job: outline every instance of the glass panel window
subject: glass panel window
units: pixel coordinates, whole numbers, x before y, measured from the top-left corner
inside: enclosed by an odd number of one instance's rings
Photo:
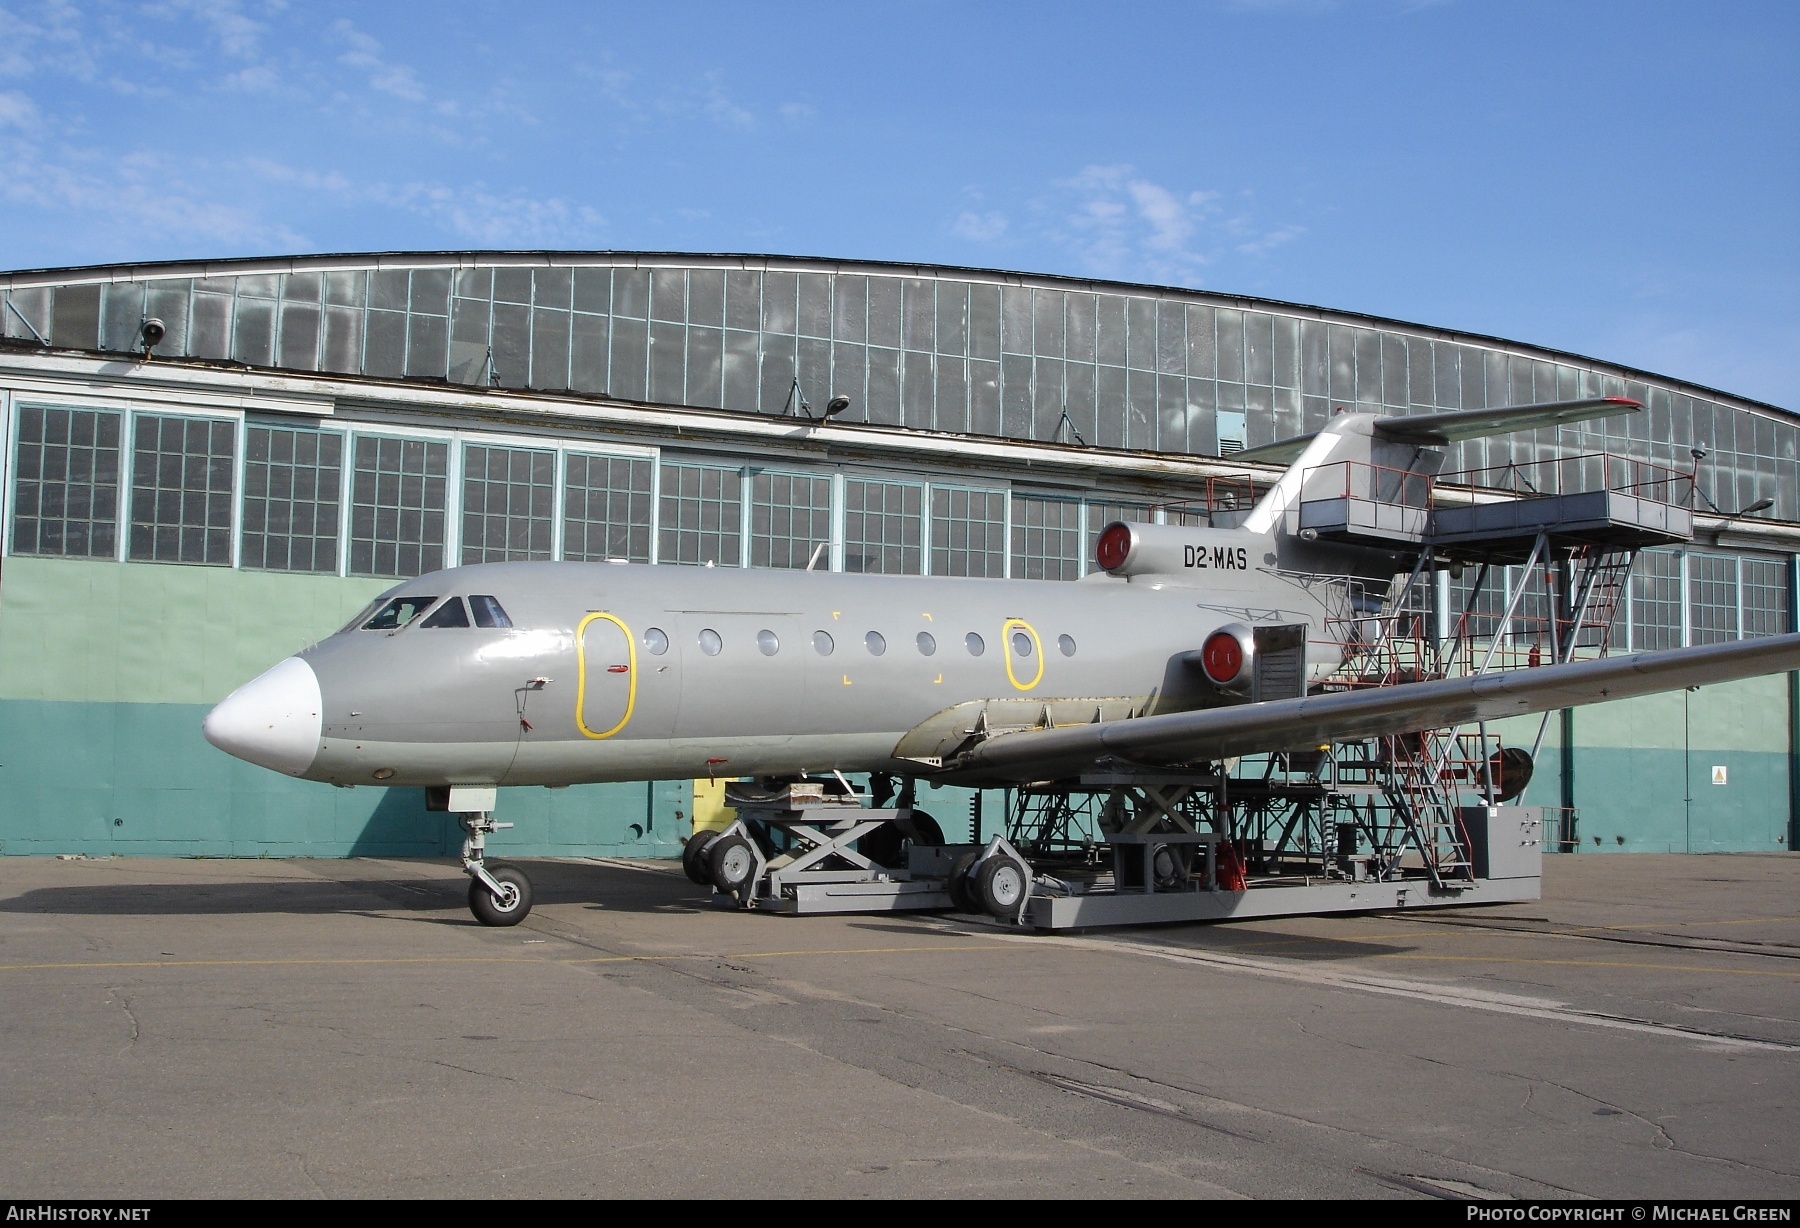
[[[464,563],[546,560],[551,557],[554,504],[555,453],[547,450],[468,445],[464,451],[462,527],[462,559]]]
[[[356,575],[410,577],[443,567],[448,444],[436,441],[368,436],[355,438],[351,517],[350,572]]]
[[[920,574],[922,569],[922,536],[923,484],[875,479],[852,478],[845,481],[845,571],[886,574]]]
[[[362,630],[395,630],[407,626],[437,600],[436,595],[407,595],[391,599],[377,615],[364,624]]]
[[[117,552],[121,414],[108,411],[26,406],[20,408],[13,495],[12,552],[18,554],[108,558]]]
[[[664,464],[662,471],[658,561],[666,563],[737,566],[740,560],[742,472],[739,468],[686,464]]]
[[[234,423],[225,420],[181,418],[139,414],[134,421],[130,553],[133,560],[230,566],[235,444]]]
[[[651,500],[654,461],[648,459],[571,454],[566,459],[564,506],[564,559],[579,561],[622,560],[647,564],[650,558]]]
[[[328,573],[337,570],[343,435],[312,429],[251,424],[246,427],[246,454],[241,563],[245,568]]]
[[[1080,535],[1080,503],[1075,500],[1014,495],[1012,502],[1012,574],[1014,578],[1062,580],[1075,580],[1082,574],[1082,543]]]
[[[1737,639],[1737,562],[1736,557],[1695,552],[1689,555],[1690,625],[1692,644],[1717,643]]]
[[[1742,628],[1744,637],[1749,638],[1787,633],[1792,628],[1789,592],[1789,564],[1786,560],[1745,557],[1742,561],[1740,596],[1742,604]]]
[[[497,599],[491,595],[471,595],[468,600],[477,627],[487,629],[507,629],[513,626],[512,621]]]
[[[932,493],[932,573],[937,575],[999,578],[1005,574],[1005,537],[1006,491],[934,486]]]
[[[469,628],[470,622],[461,598],[452,596],[448,598],[422,623],[422,627],[427,629],[442,628]]]
[[[822,547],[829,548],[831,481],[828,476],[767,472],[756,472],[752,478],[751,539],[751,566],[803,569],[825,562]]]
[[[1636,651],[1681,647],[1680,582],[1680,558],[1676,553],[1665,551],[1643,551],[1636,559],[1632,574],[1631,647]]]

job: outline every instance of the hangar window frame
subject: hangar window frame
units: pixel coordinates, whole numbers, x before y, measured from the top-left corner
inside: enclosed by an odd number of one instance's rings
[[[583,445],[562,448],[559,470],[562,492],[558,502],[559,543],[556,556],[559,561],[607,561],[621,558],[628,562],[651,563],[656,561],[661,466],[656,453],[618,452]],[[602,515],[571,516],[575,499],[581,498],[583,510],[591,514],[599,503]],[[605,464],[606,480],[602,485],[591,481],[593,468],[598,464]],[[588,547],[595,532],[601,534],[603,550],[596,552]],[[579,519],[578,549],[571,555],[572,529]],[[641,523],[630,514],[641,499],[644,514]],[[583,462],[581,480],[577,481],[572,471],[574,461]],[[636,481],[639,465],[647,467],[642,490]],[[622,486],[615,481],[620,466],[624,467],[625,482]],[[624,550],[615,550],[615,543],[622,543]],[[614,514],[623,508],[623,517]]]
[[[1011,495],[1007,487],[945,482],[928,482],[924,503],[925,527],[924,574],[960,577],[1009,578],[1011,574]]]
[[[15,397],[8,398],[5,421],[7,470],[4,499],[0,506],[7,516],[0,542],[8,556],[122,560],[127,533],[120,530],[126,524],[125,501],[130,478],[126,467],[130,440],[130,410],[125,407]],[[23,445],[24,414],[34,410],[93,414],[97,426],[107,414],[118,420],[117,436],[111,447],[113,457],[111,541],[103,554],[89,550],[79,554],[17,549],[17,499],[21,482],[21,449]],[[108,523],[92,516],[86,519],[91,534],[93,525]],[[105,483],[84,483],[98,490]]]
[[[327,428],[312,420],[283,421],[246,417],[242,427],[242,458],[237,486],[238,530],[236,535],[239,565],[242,570],[306,574],[341,575],[344,528],[344,481],[349,433]],[[309,461],[296,456],[285,461],[272,454],[261,461],[252,456],[258,432],[267,431],[272,445],[277,435],[288,435],[294,444],[312,438],[322,452],[326,440],[333,440],[338,454],[327,464],[319,454]],[[290,527],[296,509],[311,503],[315,530],[309,533],[271,532],[268,527],[270,509],[284,505]],[[295,542],[310,541],[311,566],[293,566]],[[271,542],[284,541],[286,565],[270,563]],[[276,494],[278,471],[287,469],[288,494]],[[319,532],[319,516],[328,504],[330,511],[330,532]],[[265,468],[263,492],[253,493],[253,472]],[[310,501],[298,492],[309,474],[316,494]],[[328,543],[329,559],[321,566],[319,551]],[[252,537],[260,538],[258,545],[252,545]]]
[[[845,473],[843,482],[844,498],[843,571],[866,574],[925,575],[929,552],[927,534],[929,495],[927,482],[861,473]],[[868,496],[879,492],[880,504],[870,504]],[[870,568],[866,562],[873,557],[878,565]],[[850,566],[853,556],[859,565]]]
[[[1009,537],[1010,575],[1030,580],[1072,581],[1080,578],[1085,572],[1083,545],[1085,541],[1084,502],[1078,495],[1016,489],[1012,492],[1011,527]],[[1053,507],[1060,523],[1048,524],[1047,517]]]
[[[819,551],[819,561],[830,567],[837,484],[831,471],[749,466],[744,491],[749,507],[748,555],[746,565],[752,567],[797,570],[818,569],[813,557]]]
[[[528,447],[465,436],[460,443],[461,458],[458,559],[461,565],[486,562],[551,561],[557,557],[557,524],[560,514],[558,495],[559,450],[554,447]]]

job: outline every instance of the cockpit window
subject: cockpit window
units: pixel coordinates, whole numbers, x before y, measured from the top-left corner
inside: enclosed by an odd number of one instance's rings
[[[379,608],[383,603],[380,597],[366,605],[339,630],[339,634],[353,630],[361,626],[365,620]]]
[[[395,630],[408,625],[436,601],[436,596],[405,595],[393,598],[362,626],[366,630]]]
[[[467,599],[474,616],[474,624],[479,628],[500,629],[510,628],[514,625],[506,612],[496,598],[490,595],[472,595]]]
[[[424,628],[467,628],[470,624],[461,599],[453,596],[448,598],[421,623]]]

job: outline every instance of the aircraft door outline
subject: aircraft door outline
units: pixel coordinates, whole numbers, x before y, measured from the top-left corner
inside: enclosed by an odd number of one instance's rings
[[[597,740],[606,739],[620,732],[630,721],[634,712],[637,695],[638,659],[636,638],[625,622],[614,614],[593,610],[583,618],[576,629],[577,683],[575,714],[577,729],[587,738]],[[623,715],[608,730],[596,731],[587,724],[587,697],[589,677],[587,632],[590,625],[601,620],[614,624],[624,639],[627,655],[625,670],[628,677]],[[618,665],[607,665],[606,670],[610,673],[618,671]]]
[[[1037,630],[1022,618],[1012,617],[1003,622],[999,646],[1004,659],[1007,676],[1013,687],[1020,691],[1030,691],[1042,681],[1046,667],[1042,642]],[[1033,644],[1037,667],[1036,672],[1028,681],[1021,681],[1014,669],[1014,653],[1011,646],[1011,635],[1016,628],[1028,635]]]

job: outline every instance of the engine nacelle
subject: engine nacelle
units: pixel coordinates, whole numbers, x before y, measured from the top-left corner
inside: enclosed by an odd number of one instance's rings
[[[1205,640],[1200,651],[1200,667],[1207,680],[1221,690],[1234,694],[1246,695],[1250,693],[1256,674],[1256,643],[1253,629],[1241,623],[1231,623],[1213,631]]]
[[[1195,581],[1219,573],[1235,575],[1263,565],[1270,546],[1269,538],[1245,531],[1189,526],[1112,522],[1101,533],[1096,544],[1096,565],[1114,576],[1156,575]]]

